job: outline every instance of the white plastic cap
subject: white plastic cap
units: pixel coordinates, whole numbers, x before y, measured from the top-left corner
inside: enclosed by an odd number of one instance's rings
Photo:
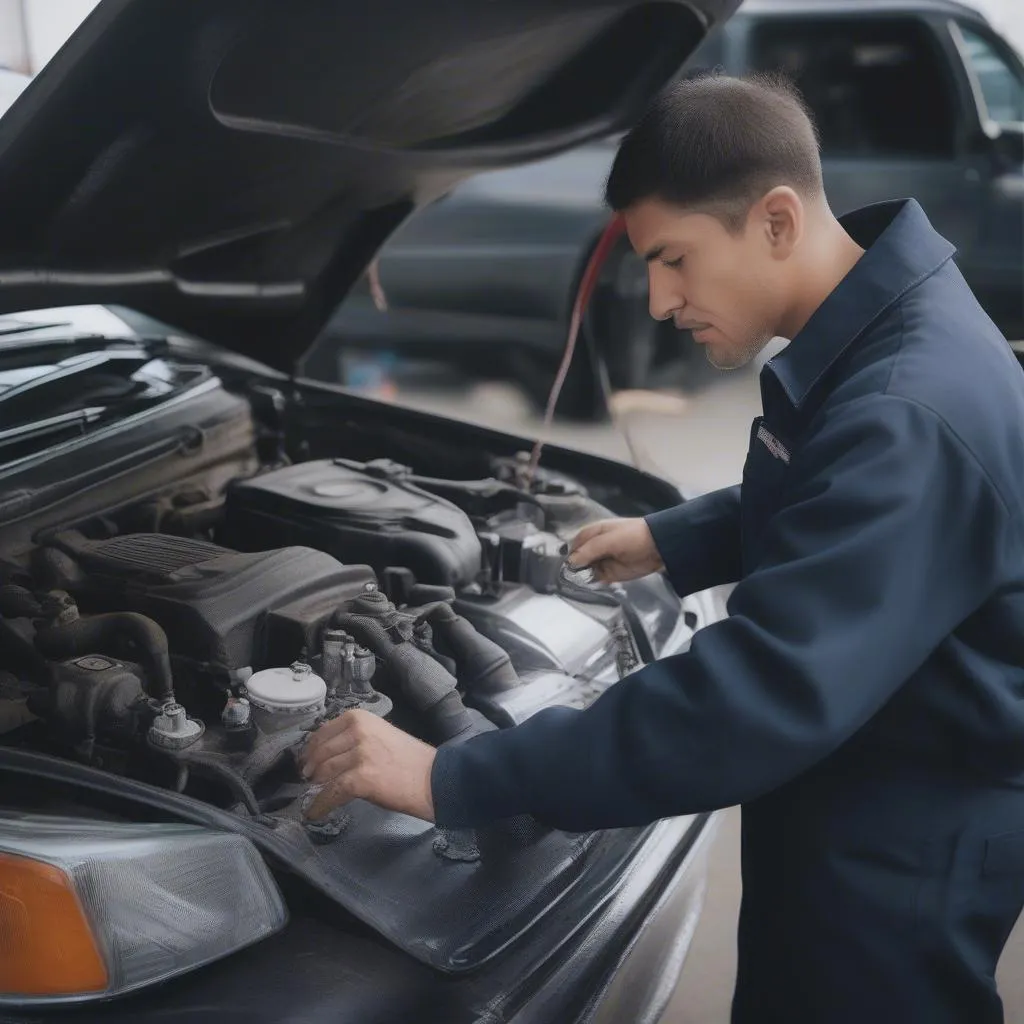
[[[257,707],[268,712],[299,714],[317,712],[324,710],[327,693],[326,682],[313,672],[308,665],[296,663],[289,667],[278,667],[262,670],[253,674],[245,684],[250,702]]]

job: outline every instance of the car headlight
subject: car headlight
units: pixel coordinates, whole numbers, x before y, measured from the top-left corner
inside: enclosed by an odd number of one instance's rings
[[[0,813],[0,1005],[20,1005],[109,998],[167,979],[237,951],[278,931],[287,921],[287,910],[270,872],[254,846],[243,837],[182,824],[109,824],[86,820]]]

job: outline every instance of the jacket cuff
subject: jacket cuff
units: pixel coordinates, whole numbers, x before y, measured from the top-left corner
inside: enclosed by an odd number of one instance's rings
[[[461,742],[448,743],[438,748],[431,772],[431,789],[436,824],[445,827],[472,827],[525,813],[529,802],[513,768],[515,746],[521,730],[505,729],[483,733]]]
[[[469,823],[474,819],[467,789],[464,783],[462,761],[459,757],[460,750],[459,746],[441,746],[437,750],[431,771],[431,790],[436,824],[443,827],[459,827]]]
[[[739,510],[739,487],[710,492],[674,507],[648,515],[645,519],[674,589],[682,596],[738,580],[742,571]]]

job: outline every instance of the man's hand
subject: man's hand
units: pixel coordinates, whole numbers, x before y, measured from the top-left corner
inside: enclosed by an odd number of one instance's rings
[[[576,568],[590,567],[601,582],[609,583],[633,580],[662,570],[664,565],[647,524],[643,518],[604,520],[583,528],[573,541],[569,557],[570,564]]]
[[[323,725],[310,736],[303,757],[303,776],[323,787],[305,814],[314,821],[323,819],[330,811],[357,798],[428,821],[435,820],[431,788],[431,773],[436,750],[365,710],[349,710]]]

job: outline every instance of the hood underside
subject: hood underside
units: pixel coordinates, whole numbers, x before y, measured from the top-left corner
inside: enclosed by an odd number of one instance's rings
[[[104,0],[0,121],[0,312],[86,302],[122,303],[284,370],[291,369],[376,251],[401,219],[474,172],[542,157],[626,127],[714,25],[734,9],[739,0],[562,0],[507,0],[500,2],[381,0],[371,4],[321,0]]]

